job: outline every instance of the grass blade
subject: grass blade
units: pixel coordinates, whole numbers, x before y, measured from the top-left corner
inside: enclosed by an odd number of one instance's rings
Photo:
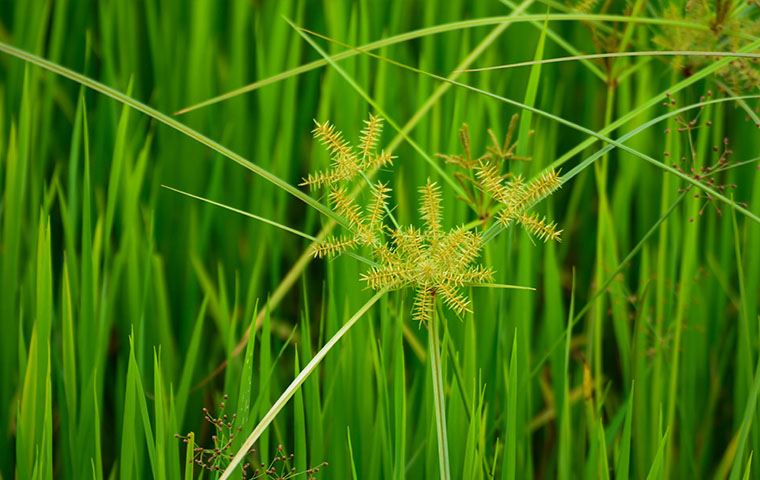
[[[668,441],[669,431],[666,431],[660,440],[656,455],[653,462],[650,470],[647,476],[647,480],[655,480],[663,478],[665,457]]]
[[[629,398],[624,427],[621,439],[620,451],[618,457],[615,467],[615,479],[627,480],[629,476],[632,426],[632,422],[634,401],[634,385],[632,384]]]

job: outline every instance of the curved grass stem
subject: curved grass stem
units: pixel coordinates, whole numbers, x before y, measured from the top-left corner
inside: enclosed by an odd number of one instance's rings
[[[301,237],[316,243],[320,241],[318,238],[283,224],[252,213],[194,194],[166,185],[161,185],[163,188],[188,197],[241,215],[269,225],[290,233]],[[378,265],[374,261],[354,252],[346,251],[343,254],[371,266]]]
[[[733,52],[711,51],[679,51],[669,50],[665,51],[651,50],[646,51],[636,51],[616,52],[589,54],[584,54],[535,60],[473,68],[462,70],[462,72],[481,72],[510,69],[530,66],[598,59],[615,58],[673,56],[706,57],[723,57],[756,59],[760,58],[760,54],[752,52]]]

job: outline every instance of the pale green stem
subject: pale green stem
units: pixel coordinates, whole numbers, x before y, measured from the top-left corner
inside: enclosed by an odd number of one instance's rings
[[[440,476],[441,480],[450,480],[451,477],[450,472],[446,420],[445,403],[443,383],[443,378],[440,341],[438,337],[438,315],[434,310],[431,317],[429,336],[429,345],[432,377],[433,383],[433,395],[434,401],[436,426],[438,445],[438,453]]]

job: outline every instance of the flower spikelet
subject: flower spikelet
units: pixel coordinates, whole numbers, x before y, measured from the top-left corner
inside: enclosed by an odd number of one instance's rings
[[[369,158],[369,160],[365,161],[365,169],[369,169],[380,168],[392,165],[395,157],[389,153],[382,150],[380,153]]]
[[[500,172],[500,166],[492,162],[481,162],[476,169],[476,176],[480,182],[482,189],[489,193],[498,203],[508,203],[510,194],[510,188],[503,183],[504,177]]]
[[[413,313],[413,319],[421,323],[425,323],[432,318],[435,300],[435,295],[433,291],[427,288],[424,287],[417,289],[414,302]]]
[[[314,136],[325,146],[333,158],[348,157],[355,157],[355,154],[349,142],[343,138],[343,134],[339,131],[329,122],[320,123],[315,121],[316,125],[313,131]]]
[[[329,198],[334,207],[336,212],[347,220],[350,226],[356,228],[362,225],[363,221],[361,209],[349,195],[346,189],[342,187],[331,190]]]
[[[393,241],[395,245],[395,247],[392,251],[403,258],[416,260],[416,257],[422,253],[423,247],[424,237],[421,231],[412,226],[405,227],[401,226],[392,232]]]
[[[560,188],[561,184],[561,179],[557,171],[553,170],[549,170],[531,181],[525,188],[523,202],[530,206],[542,200]]]
[[[526,230],[544,242],[551,240],[558,241],[560,240],[561,230],[557,230],[557,226],[556,223],[550,223],[544,218],[534,213],[521,213],[517,219]]]
[[[550,223],[536,215],[527,213],[528,209],[553,193],[561,187],[561,179],[557,171],[551,170],[538,176],[526,184],[519,176],[515,178],[507,184],[508,195],[506,201],[500,201],[503,207],[497,218],[505,227],[509,227],[515,222],[520,223],[525,230],[544,241],[550,240],[559,241],[561,237],[561,231],[556,229],[556,224]]]
[[[444,283],[437,285],[436,291],[440,293],[446,305],[457,313],[461,315],[467,312],[471,312],[470,304],[470,300],[459,292],[458,290],[448,283]]]
[[[348,235],[328,239],[312,251],[317,257],[337,255],[350,248],[366,246],[376,249],[382,241],[385,228],[383,223],[390,191],[386,184],[378,183],[372,187],[368,204],[363,209],[348,189],[353,180],[372,168],[385,166],[392,163],[393,157],[384,151],[377,153],[377,147],[382,131],[383,122],[381,118],[370,115],[361,134],[359,145],[355,148],[331,122],[317,122],[313,132],[315,138],[331,155],[331,165],[327,170],[309,174],[301,184],[312,188],[327,187],[329,201],[336,213],[345,219],[344,227],[349,231]]]
[[[371,231],[376,232],[381,231],[383,227],[383,222],[390,190],[387,186],[388,185],[378,181],[373,187],[371,192],[372,196],[367,212],[368,226]]]
[[[435,182],[431,182],[429,178],[426,185],[419,190],[422,198],[420,209],[420,214],[426,225],[428,234],[432,238],[436,238],[440,235],[441,227],[441,197],[440,188]]]
[[[377,290],[384,288],[394,289],[403,287],[407,281],[408,271],[403,265],[396,265],[392,264],[371,267],[369,271],[361,275],[361,280],[365,281],[370,288]]]
[[[322,258],[328,256],[333,256],[351,249],[357,245],[357,241],[353,238],[344,236],[338,237],[330,237],[320,242],[316,243],[313,249],[313,255],[318,258]]]
[[[301,185],[317,188],[325,186],[333,186],[343,181],[349,181],[361,173],[362,165],[354,149],[348,141],[344,139],[343,134],[328,122],[321,123],[317,122],[313,132],[314,136],[327,150],[331,156],[331,165],[328,170],[310,174],[302,181]]]
[[[361,133],[359,148],[359,151],[362,161],[365,162],[375,154],[376,148],[382,133],[383,123],[382,119],[374,115],[370,114],[369,119],[365,121],[365,127]]]

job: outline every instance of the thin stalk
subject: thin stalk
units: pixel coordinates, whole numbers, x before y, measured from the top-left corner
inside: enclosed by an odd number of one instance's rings
[[[607,183],[609,156],[607,151],[602,157],[600,161],[594,164],[594,169],[597,187],[597,193],[599,204],[599,211],[596,234],[596,269],[594,277],[597,285],[602,283],[605,266],[605,256],[609,254],[608,249],[608,239],[610,223],[609,201],[607,195]],[[604,295],[599,295],[596,300],[591,316],[592,342],[590,346],[593,360],[594,378],[594,394],[597,405],[601,405],[603,392],[602,385],[603,358],[602,341],[604,334],[604,299]],[[605,104],[604,127],[608,126],[612,121],[615,97],[614,77],[608,78]]]
[[[247,217],[301,237],[313,241],[317,241],[316,237],[275,221],[234,207],[200,196],[166,185],[161,185],[161,187],[171,191],[203,202]]]
[[[450,469],[446,422],[445,401],[443,383],[443,375],[441,357],[441,348],[438,330],[439,315],[438,315],[435,308],[431,316],[429,336],[429,353],[430,357],[433,386],[433,394],[435,410],[436,427],[438,444],[438,454],[440,477],[443,480],[451,480]]]
[[[656,339],[661,339],[665,333],[665,319],[670,317],[670,310],[667,306],[671,293],[665,280],[670,274],[676,275],[669,270],[669,245],[671,241],[671,229],[669,225],[662,224],[658,232],[656,262],[657,279],[655,285],[655,302],[654,335]],[[664,353],[657,350],[652,362],[652,381],[650,389],[650,412],[660,412],[659,418],[655,419],[653,415],[649,418],[650,426],[649,431],[650,445],[655,445],[662,429],[660,424],[662,420],[662,407],[667,408],[664,394],[666,390],[665,379],[666,366]],[[670,177],[664,177],[661,188],[660,210],[664,211],[673,193],[674,188]],[[666,140],[666,147],[676,158],[680,157],[680,144],[672,134]],[[676,123],[670,119],[666,127],[673,129]],[[675,73],[670,77],[675,80]]]
[[[701,51],[653,51],[641,51],[619,52],[590,54],[567,56],[497,65],[461,70],[463,72],[483,72],[487,71],[500,70],[546,64],[609,58],[644,57],[671,56],[699,56],[716,57],[749,58],[755,59],[760,58],[760,53],[743,52]]]
[[[735,257],[737,272],[739,291],[739,323],[738,328],[740,332],[740,336],[744,344],[740,351],[743,351],[743,359],[747,366],[751,366],[753,362],[752,357],[751,335],[749,324],[749,318],[747,306],[747,295],[745,283],[744,263],[741,246],[741,234],[737,221],[736,214],[732,212],[732,222],[734,242]],[[757,381],[756,379],[746,407],[745,417],[742,422],[740,447],[736,451],[736,460],[732,469],[731,478],[738,478],[738,465],[741,464],[744,453],[743,448],[745,442],[751,425],[755,417],[755,406],[757,402],[752,400],[752,396],[757,396]],[[750,369],[748,368],[746,373],[748,385],[752,385],[753,383]]]
[[[318,238],[283,224],[237,208],[200,196],[188,192],[166,185],[160,185],[164,188],[177,193],[209,204],[241,215],[275,227],[287,232],[301,237],[316,243],[320,241]],[[350,251],[346,251],[341,254],[348,256],[368,265],[373,266],[378,265],[374,261],[356,253]]]

